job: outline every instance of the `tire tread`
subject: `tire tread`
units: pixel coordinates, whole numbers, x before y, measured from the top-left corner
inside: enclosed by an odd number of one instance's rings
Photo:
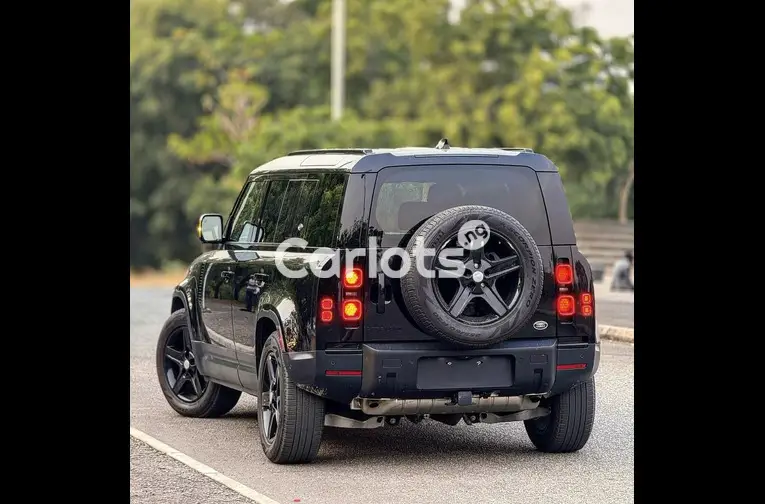
[[[280,440],[278,432],[274,444],[276,449],[272,451],[264,441],[262,431],[259,427],[261,442],[266,456],[273,462],[279,464],[295,464],[308,463],[315,459],[319,449],[323,432],[325,411],[324,400],[297,387],[284,370],[283,357],[279,354],[281,378],[284,384],[283,399],[283,412],[284,422],[283,427],[278,427],[282,437]],[[277,347],[274,351],[279,352],[278,345],[275,339],[277,333],[272,333],[264,347],[263,356],[267,355],[269,347]]]
[[[596,397],[594,380],[590,378],[567,391],[551,398],[548,405],[551,410],[549,419],[543,418],[524,421],[525,427],[529,437],[538,450],[550,453],[566,453],[578,451],[584,447],[589,439],[594,424]],[[541,429],[541,425],[547,425],[547,429]]]

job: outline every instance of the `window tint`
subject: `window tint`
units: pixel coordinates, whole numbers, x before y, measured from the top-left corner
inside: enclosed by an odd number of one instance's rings
[[[249,183],[245,193],[245,197],[241,200],[240,207],[234,220],[231,230],[230,240],[236,242],[252,243],[257,241],[259,232],[258,221],[259,215],[262,205],[267,182],[263,180],[256,180]]]
[[[289,238],[301,236],[301,232],[304,230],[306,221],[312,206],[313,199],[318,196],[317,189],[318,185],[318,180],[313,179],[309,180],[289,180],[285,191],[279,216],[277,222],[273,239],[269,240],[275,242],[281,242]]]
[[[335,243],[338,217],[344,194],[347,177],[343,174],[330,174],[324,174],[317,188],[317,194],[313,197],[311,205],[306,207],[305,217],[303,221],[304,225],[300,237],[305,239],[311,247],[333,247]]]
[[[536,173],[529,168],[517,166],[495,166],[452,165],[448,166],[394,167],[384,169],[379,172],[375,190],[372,215],[370,225],[383,232],[382,246],[397,246],[407,233],[425,220],[445,209],[463,205],[482,205],[496,208],[513,216],[527,228],[539,245],[550,245],[550,238],[546,210]]]
[[[288,184],[288,180],[272,180],[270,186],[264,207],[261,221],[264,232],[263,237],[261,241],[269,243],[274,242],[276,227],[281,211],[286,189]]]

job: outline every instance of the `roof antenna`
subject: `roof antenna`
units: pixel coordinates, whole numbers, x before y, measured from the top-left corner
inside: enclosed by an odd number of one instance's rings
[[[447,138],[441,138],[435,147],[437,149],[441,149],[445,150],[450,148],[450,146]]]

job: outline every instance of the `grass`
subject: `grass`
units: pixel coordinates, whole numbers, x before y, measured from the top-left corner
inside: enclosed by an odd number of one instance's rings
[[[183,279],[186,270],[183,268],[173,268],[171,269],[156,271],[131,271],[130,276],[130,287],[171,287],[176,285]]]

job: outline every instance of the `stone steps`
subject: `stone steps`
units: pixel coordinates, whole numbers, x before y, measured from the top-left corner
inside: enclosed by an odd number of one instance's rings
[[[608,275],[614,263],[623,256],[625,250],[632,250],[634,246],[634,222],[623,225],[615,221],[576,221],[574,225],[578,247],[594,268],[603,268]]]

